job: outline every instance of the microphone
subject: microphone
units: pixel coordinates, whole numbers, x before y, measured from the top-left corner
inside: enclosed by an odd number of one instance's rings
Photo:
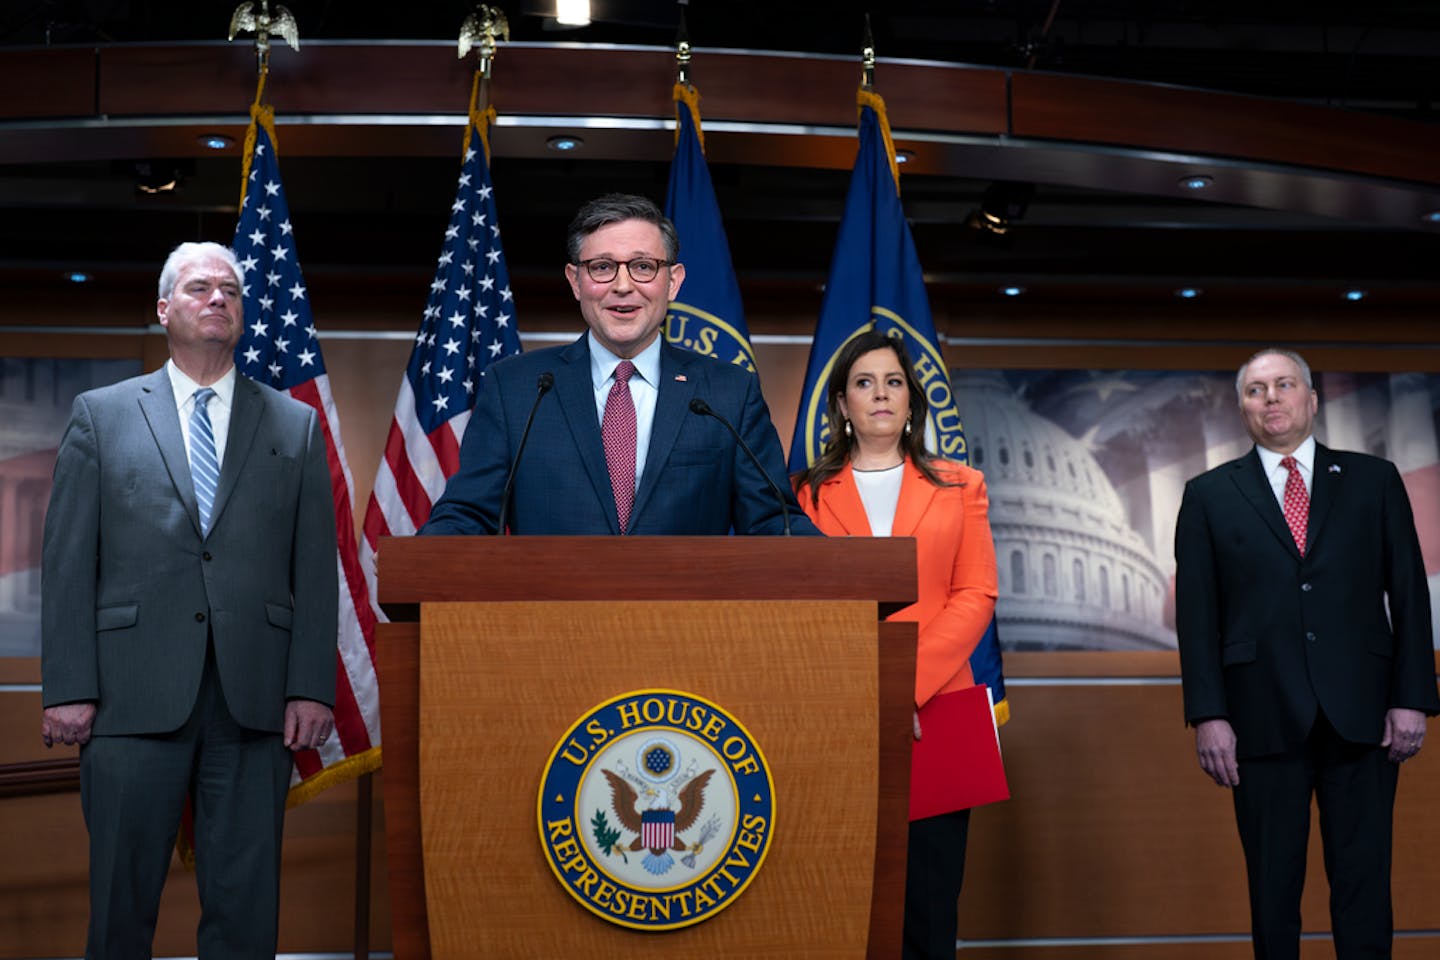
[[[697,397],[690,401],[689,408],[693,413],[714,418],[726,427],[733,436],[750,461],[765,480],[781,508],[784,536],[791,536],[789,511],[784,496],[764,468],[756,455],[730,421],[716,411],[704,400]]]
[[[504,535],[511,497],[519,465],[539,406],[544,396],[554,385],[554,376],[550,371],[540,373],[537,379],[537,394],[528,415],[517,450],[503,490],[502,502],[494,535]]]

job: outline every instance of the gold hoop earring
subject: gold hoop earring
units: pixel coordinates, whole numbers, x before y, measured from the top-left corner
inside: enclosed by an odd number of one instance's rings
[[[844,432],[847,439],[853,437],[853,432],[850,419],[846,419],[844,423]]]

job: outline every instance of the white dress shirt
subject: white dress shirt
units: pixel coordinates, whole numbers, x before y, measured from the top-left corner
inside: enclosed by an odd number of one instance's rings
[[[879,537],[891,535],[904,473],[904,462],[890,468],[866,471],[852,468],[853,476],[865,510],[872,536]]]
[[[1273,451],[1257,444],[1257,449],[1263,469],[1283,514],[1284,508],[1284,492],[1289,472],[1280,462],[1287,455]],[[1313,471],[1315,455],[1315,440],[1312,433],[1291,455],[1296,460],[1308,497],[1313,490]]]

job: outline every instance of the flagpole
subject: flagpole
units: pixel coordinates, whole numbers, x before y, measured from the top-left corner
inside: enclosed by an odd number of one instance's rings
[[[374,625],[373,606],[359,561],[354,532],[353,486],[340,433],[339,420],[311,313],[278,166],[274,108],[264,102],[272,33],[299,51],[299,29],[290,11],[277,4],[272,17],[268,0],[242,3],[233,13],[228,36],[232,42],[240,31],[255,31],[258,78],[243,150],[241,189],[235,246],[246,276],[241,279],[248,322],[235,358],[240,372],[285,393],[313,410],[325,441],[336,523],[335,559],[340,577],[340,599],[334,654],[337,660],[334,716],[337,736],[329,747],[297,754],[286,807],[304,802],[327,787],[357,778],[353,949],[355,958],[368,956],[371,913],[370,880],[372,871],[373,773],[381,764],[378,689],[372,650]],[[248,190],[253,177],[259,190]]]
[[[868,91],[873,88],[876,57],[873,36],[869,13],[864,14],[864,29],[862,41],[862,78],[861,85],[862,89]]]

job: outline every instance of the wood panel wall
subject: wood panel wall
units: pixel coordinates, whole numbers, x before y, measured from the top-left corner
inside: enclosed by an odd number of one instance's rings
[[[1025,654],[1008,658],[1014,720],[1002,732],[1014,800],[978,811],[973,820],[961,919],[967,957],[999,960],[1226,960],[1248,956],[1243,869],[1228,796],[1197,770],[1191,736],[1182,723],[1174,656]],[[963,340],[947,349],[953,367],[1231,368],[1273,336],[1299,346],[1319,369],[1440,369],[1440,351],[1414,316],[1384,314],[1359,330],[1341,314],[1315,317],[1254,308],[1176,321],[1131,307],[1101,316],[1073,311],[1014,319],[996,311],[961,314],[937,303],[940,329]],[[77,793],[0,800],[0,957],[80,955],[85,915],[85,837]],[[353,921],[355,786],[347,784],[293,811],[287,823],[282,951],[349,951]],[[1440,746],[1407,765],[1401,778],[1395,863],[1396,928],[1427,933],[1397,941],[1397,958],[1439,956],[1440,823],[1431,812],[1440,789]],[[336,338],[324,344],[361,512],[367,499],[409,344],[403,339]],[[146,292],[135,291],[105,310],[124,309],[129,331],[112,337],[64,334],[67,323],[94,323],[95,305],[13,300],[0,308],[0,354],[33,356],[130,355],[153,367],[165,356],[162,338],[134,333],[148,321]],[[802,344],[763,344],[756,349],[760,373],[782,440],[788,442],[808,348]],[[38,693],[0,693],[0,762],[46,758],[38,737]],[[192,878],[177,865],[167,889],[156,946],[161,954],[192,954],[197,911]],[[356,329],[413,331],[413,304],[378,303],[330,289],[324,294]],[[761,305],[752,310],[755,332],[808,332],[814,316],[795,308]],[[391,946],[384,860],[377,857],[371,885],[371,948]],[[573,305],[544,298],[526,317],[526,330],[576,331]],[[1328,928],[1319,851],[1315,845],[1305,903],[1305,930],[1321,934]],[[37,683],[38,662],[0,660],[0,683]],[[1095,943],[1092,938],[1158,938],[1211,937],[1205,942]],[[1316,940],[1303,948],[1306,960],[1332,955],[1328,941]],[[5,332],[5,327],[43,322],[56,333]],[[1105,679],[1138,675],[1161,682],[1128,686]],[[384,849],[382,808],[372,831],[376,852]]]

